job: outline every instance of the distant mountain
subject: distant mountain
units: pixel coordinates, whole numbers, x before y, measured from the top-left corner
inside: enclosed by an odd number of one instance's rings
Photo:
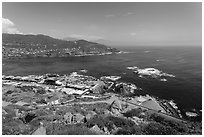
[[[3,33],[2,36],[2,42],[4,46],[24,47],[30,47],[28,48],[39,46],[37,47],[45,46],[48,48],[79,48],[79,47],[83,49],[91,48],[95,48],[104,49],[104,50],[109,47],[102,44],[96,43],[97,42],[92,42],[84,40],[66,41],[67,40],[56,39],[49,36],[43,35],[42,34],[36,35],[31,35],[13,34],[9,34]]]
[[[67,37],[62,39],[63,40],[70,41],[74,41],[79,40],[79,39],[71,37]]]
[[[103,39],[97,39],[99,40],[94,40],[94,42],[103,44],[108,45],[114,44],[113,43],[113,42],[109,40]]]
[[[30,55],[34,56],[33,53],[36,56],[44,56],[44,54],[59,56],[63,56],[66,54],[73,55],[92,54],[96,54],[112,52],[118,52],[118,50],[114,48],[109,47],[103,44],[101,44],[84,40],[78,40],[70,41],[53,38],[49,36],[40,34],[38,35],[32,35],[12,34],[8,34],[4,33],[2,34],[2,38],[3,54],[6,56],[23,56],[22,54]]]
[[[112,41],[104,39],[95,39],[97,40],[92,40],[92,42],[98,43],[106,45],[111,45],[114,43]],[[79,38],[71,37],[67,37],[65,38],[61,39],[63,40],[70,41],[74,41],[81,40]]]
[[[29,35],[15,34],[11,34],[3,33],[2,36],[2,43],[7,43],[20,45],[27,44],[43,44],[41,45],[48,44],[61,44],[66,42],[63,41],[58,39],[52,38],[52,37],[41,34],[35,35]]]

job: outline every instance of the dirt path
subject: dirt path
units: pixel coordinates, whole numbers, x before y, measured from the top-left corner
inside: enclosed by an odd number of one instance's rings
[[[102,103],[106,103],[111,104],[114,100],[115,102],[115,100],[119,102],[128,103],[129,105],[133,105],[134,106],[143,108],[147,109],[152,112],[155,113],[156,113],[165,117],[169,119],[181,122],[186,122],[183,120],[178,118],[167,114],[163,112],[159,112],[156,110],[140,105],[133,103],[123,100],[119,99],[116,95],[112,95],[109,99],[105,100],[93,101],[85,102],[81,102],[71,103],[67,102],[66,104],[62,105],[57,105],[60,106],[66,106],[68,105],[81,104],[79,105],[84,104],[91,104]]]

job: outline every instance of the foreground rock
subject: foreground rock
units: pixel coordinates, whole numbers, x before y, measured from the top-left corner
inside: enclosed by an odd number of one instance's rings
[[[177,114],[178,109],[175,104],[169,102],[164,100],[155,98],[148,95],[144,96],[133,96],[139,89],[136,85],[129,83],[121,82],[102,78],[98,79],[91,76],[81,75],[74,71],[73,73],[66,75],[51,74],[22,76],[3,76],[2,85],[3,83],[2,92],[2,133],[5,135],[20,135],[18,134],[28,135],[32,134],[39,135],[85,135],[100,134],[104,135],[111,134],[120,134],[124,135],[137,134],[201,134],[200,129],[200,124],[190,124],[191,130],[183,124],[184,120]]]
[[[191,117],[197,117],[199,115],[197,113],[193,112],[186,112],[186,116]]]

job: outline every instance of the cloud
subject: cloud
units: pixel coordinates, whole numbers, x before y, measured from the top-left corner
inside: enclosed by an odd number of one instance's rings
[[[132,12],[127,12],[127,13],[122,16],[129,16],[135,14]]]
[[[115,15],[117,14],[109,14],[105,15],[105,18],[109,18],[118,17],[122,17],[129,16],[134,14],[136,13],[130,12],[126,12],[128,13],[119,14]]]
[[[4,18],[2,18],[2,31],[3,33],[16,34],[23,34],[16,28],[14,23],[8,19]]]
[[[90,40],[95,40],[102,39],[104,38],[100,36],[96,36],[84,35],[72,34],[68,36],[70,37],[79,39]]]
[[[117,16],[113,14],[108,14],[104,16],[107,18],[111,18]]]
[[[133,36],[137,35],[137,33],[133,32],[131,32],[130,35]]]

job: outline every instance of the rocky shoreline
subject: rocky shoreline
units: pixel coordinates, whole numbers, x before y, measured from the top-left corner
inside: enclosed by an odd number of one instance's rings
[[[82,75],[75,72],[67,75],[50,74],[22,76],[2,76],[2,80],[3,84],[2,91],[3,104],[2,109],[3,122],[2,126],[4,127],[3,134],[36,134],[42,129],[46,129],[42,133],[53,134],[53,132],[59,132],[59,130],[48,128],[51,126],[58,125],[58,127],[74,126],[79,125],[89,131],[99,134],[117,134],[126,127],[119,125],[113,121],[111,128],[106,126],[103,126],[92,120],[100,117],[107,119],[120,119],[124,121],[129,121],[135,126],[139,127],[143,125],[149,126],[149,123],[153,120],[152,117],[156,115],[165,119],[179,123],[187,123],[180,116],[177,108],[170,102],[155,98],[148,95],[144,96],[129,96],[142,89],[131,83],[120,82],[116,81],[121,77],[113,76],[104,76],[99,79],[91,76]],[[9,126],[9,123],[16,123],[14,122],[22,123],[17,125],[14,124]],[[70,120],[71,117],[76,120]]]
[[[142,68],[144,69],[139,68],[136,66],[130,66],[132,67],[128,67],[125,69],[132,70],[133,70],[134,73],[138,75],[139,75],[140,78],[147,77],[147,76],[158,79],[161,81],[165,82],[167,81],[167,77],[174,78],[175,78],[175,76],[171,74],[165,73],[157,69],[153,68]]]

